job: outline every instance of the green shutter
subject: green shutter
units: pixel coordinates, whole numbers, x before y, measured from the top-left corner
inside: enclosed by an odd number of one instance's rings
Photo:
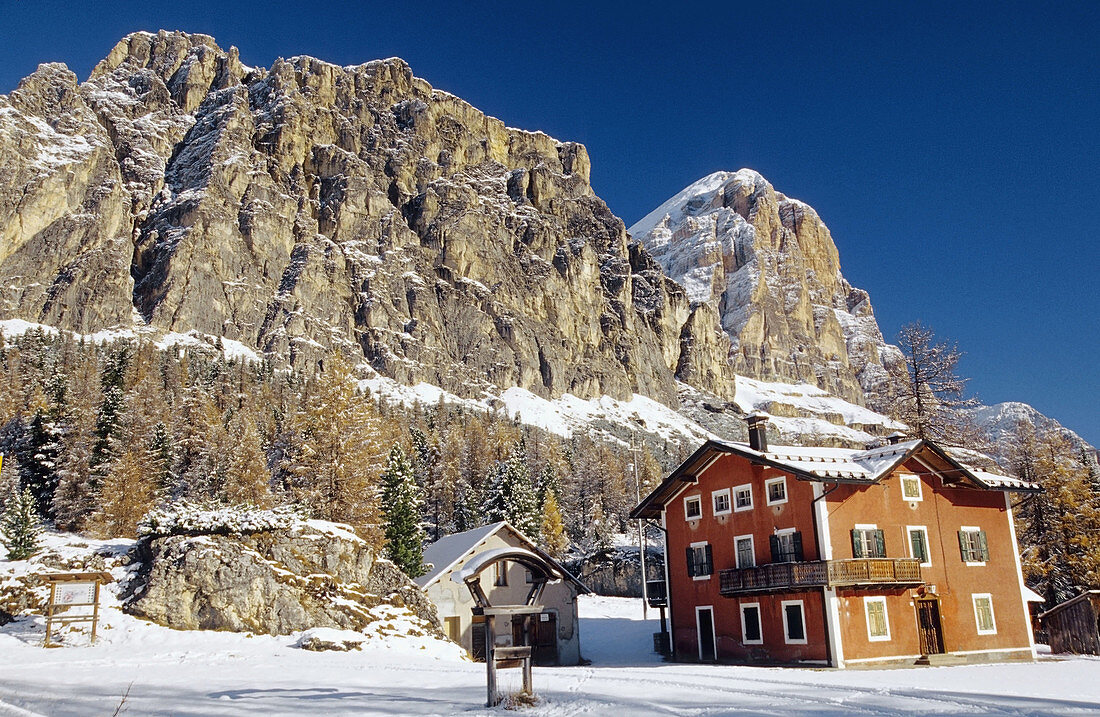
[[[978,531],[977,534],[981,560],[983,562],[988,562],[989,556],[986,535],[985,531]]]
[[[860,531],[853,529],[851,532],[851,537],[853,553],[853,558],[859,558],[864,557],[862,553],[862,542],[860,539]]]
[[[693,577],[696,575],[695,552],[693,548],[689,546],[686,548],[687,568],[689,577]]]
[[[884,537],[884,532],[880,529],[873,530],[874,552],[873,557],[878,557],[882,558],[886,556]]]
[[[967,537],[964,531],[960,530],[958,532],[958,538],[960,549],[961,559],[965,562],[970,562]]]

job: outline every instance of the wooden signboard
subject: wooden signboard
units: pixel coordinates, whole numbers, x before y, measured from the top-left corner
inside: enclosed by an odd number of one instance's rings
[[[46,607],[46,632],[44,647],[59,647],[52,640],[54,625],[62,626],[74,623],[91,622],[91,640],[95,641],[97,628],[100,588],[103,583],[112,581],[110,574],[105,572],[76,572],[74,573],[56,573],[40,575],[39,579],[49,584],[51,589],[48,603]]]

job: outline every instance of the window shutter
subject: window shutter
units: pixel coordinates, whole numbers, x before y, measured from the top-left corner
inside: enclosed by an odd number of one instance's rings
[[[883,530],[879,529],[873,530],[874,546],[874,557],[884,558],[886,555]]]
[[[985,531],[978,531],[977,535],[978,539],[980,553],[982,562],[988,562],[989,556],[986,535]]]
[[[713,573],[713,565],[712,546],[708,543],[705,547],[705,562],[701,574],[710,575]]]
[[[780,562],[780,545],[778,536],[773,534],[770,537],[771,563]]]
[[[853,553],[853,558],[859,558],[864,557],[862,553],[862,542],[860,539],[860,531],[853,529],[851,532],[851,537]]]
[[[689,577],[693,577],[696,575],[695,552],[693,547],[686,547],[687,569]]]
[[[795,531],[792,536],[792,543],[794,555],[793,559],[795,562],[799,562],[803,561],[803,549],[801,536],[801,532]]]
[[[958,531],[958,536],[961,558],[965,562],[969,562],[968,547],[968,543],[966,533],[962,530]]]

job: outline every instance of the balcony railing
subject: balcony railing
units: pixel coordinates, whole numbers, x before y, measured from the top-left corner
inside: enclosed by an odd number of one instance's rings
[[[650,580],[646,582],[646,593],[649,606],[655,608],[668,607],[667,590],[665,580]]]
[[[728,596],[748,593],[773,591],[782,589],[812,587],[873,587],[882,586],[897,587],[916,586],[922,584],[919,559],[868,558],[806,562],[776,563],[750,568],[719,570],[721,594]]]

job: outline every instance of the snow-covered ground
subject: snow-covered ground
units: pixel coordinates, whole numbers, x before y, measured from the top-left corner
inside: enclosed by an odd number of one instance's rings
[[[467,661],[452,644],[425,638],[365,641],[361,652],[311,652],[295,647],[301,636],[254,636],[217,632],[183,632],[152,625],[120,613],[110,596],[100,639],[93,647],[70,635],[68,648],[42,649],[40,622],[24,619],[0,628],[0,715],[144,715],[277,715],[306,714],[407,715],[502,714],[501,709],[486,710],[484,665]],[[663,663],[651,650],[656,615],[642,621],[640,600],[583,596],[580,607],[583,652],[592,664],[578,667],[535,668],[534,681],[542,703],[526,711],[533,715],[891,715],[946,714],[1054,715],[1100,714],[1100,659],[1044,659],[1037,663],[870,671],[835,671]],[[503,685],[518,687],[518,670],[505,670]]]

